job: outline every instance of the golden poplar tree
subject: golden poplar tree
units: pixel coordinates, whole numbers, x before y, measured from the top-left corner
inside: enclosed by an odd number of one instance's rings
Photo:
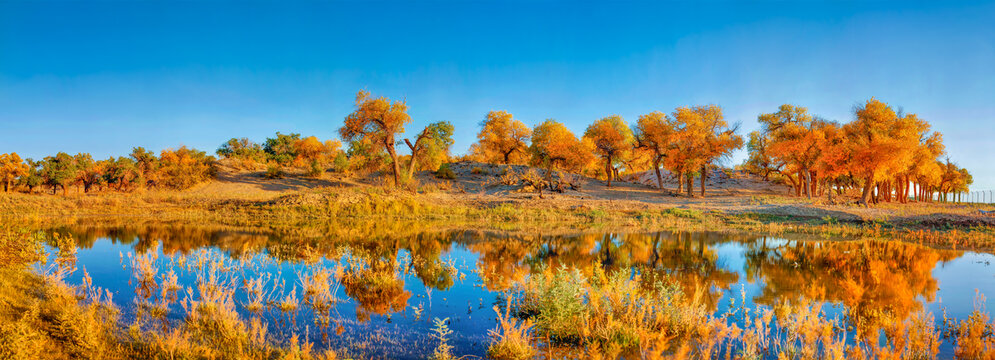
[[[547,170],[547,180],[551,178],[552,171],[562,169],[575,172],[584,169],[593,159],[593,149],[590,143],[583,142],[579,139],[563,124],[552,119],[548,119],[542,123],[536,126],[532,133],[532,144],[529,149],[531,154],[531,163],[535,166],[541,166]]]
[[[664,192],[663,179],[660,168],[664,159],[668,154],[674,140],[675,132],[671,119],[663,112],[656,111],[649,114],[641,115],[638,120],[636,130],[634,135],[636,143],[636,148],[645,151],[649,157],[658,182],[658,187]]]
[[[917,119],[914,115],[900,116],[887,104],[873,98],[855,110],[857,119],[845,126],[851,157],[851,171],[855,177],[863,181],[863,188],[860,203],[866,206],[870,203],[873,190],[878,183],[889,180],[892,174],[900,173],[908,168],[914,157],[914,144],[918,143]]]
[[[512,164],[524,163],[527,158],[528,143],[531,136],[531,130],[522,122],[514,119],[512,115],[505,111],[490,111],[481,124],[482,128],[477,137],[479,141],[471,146],[471,152],[479,161],[491,163]]]
[[[612,115],[596,121],[588,127],[584,134],[584,138],[589,141],[594,145],[595,152],[604,162],[604,169],[606,173],[607,187],[611,188],[611,183],[615,175],[615,168],[614,163],[632,149],[634,145],[634,137],[632,131],[627,125],[622,117],[617,115]]]
[[[6,154],[0,154],[0,179],[3,183],[4,188],[4,192],[8,192],[11,183],[19,177],[27,175],[30,167],[22,160],[18,154],[13,152]]]
[[[396,135],[404,132],[404,127],[411,119],[407,112],[408,107],[404,101],[392,101],[385,97],[373,98],[368,91],[362,90],[357,93],[355,101],[355,110],[346,117],[344,126],[340,128],[339,132],[342,138],[347,141],[366,139],[373,146],[372,151],[386,150],[390,158],[395,186],[399,185],[400,181],[399,176],[400,170],[395,146],[396,142]]]

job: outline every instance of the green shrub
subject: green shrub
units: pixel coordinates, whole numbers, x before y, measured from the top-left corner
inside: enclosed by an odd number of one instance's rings
[[[308,169],[307,175],[310,177],[319,178],[325,171],[325,170],[318,161],[312,161]]]
[[[284,178],[284,173],[281,165],[274,164],[270,164],[267,168],[266,173],[263,175],[267,178],[272,179]]]
[[[440,179],[445,179],[452,180],[456,178],[456,175],[450,167],[448,163],[443,163],[435,173],[435,176]]]
[[[698,210],[691,209],[671,208],[667,209],[666,213],[674,216],[679,217],[691,219],[698,219],[702,217],[702,212]]]

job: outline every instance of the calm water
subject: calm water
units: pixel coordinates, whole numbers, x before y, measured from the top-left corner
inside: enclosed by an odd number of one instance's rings
[[[432,231],[387,229],[385,224],[352,228],[330,227],[286,232],[246,231],[163,225],[152,226],[63,228],[56,231],[72,233],[79,244],[78,268],[69,282],[80,282],[84,268],[96,285],[111,291],[127,317],[139,286],[133,275],[132,258],[140,254],[152,257],[160,275],[173,268],[183,286],[193,286],[199,272],[189,265],[198,261],[221,261],[227,269],[221,273],[238,285],[237,310],[247,313],[244,279],[265,279],[270,299],[280,299],[293,292],[302,299],[301,277],[324,268],[340,270],[337,278],[350,277],[354,281],[335,281],[337,302],[325,318],[302,303],[297,311],[285,314],[277,310],[264,311],[271,333],[306,335],[320,346],[347,347],[354,353],[390,358],[421,358],[438,344],[430,337],[433,318],[448,318],[457,355],[484,355],[488,341],[487,331],[495,326],[493,306],[504,292],[539,268],[562,265],[589,273],[595,266],[645,273],[665,273],[676,279],[687,292],[704,288],[706,305],[717,314],[728,310],[732,300],[738,306],[744,297],[749,307],[772,306],[780,302],[797,302],[803,298],[819,300],[830,317],[858,317],[869,323],[888,313],[901,320],[920,309],[932,311],[939,321],[943,314],[963,319],[975,308],[976,292],[995,295],[995,273],[991,254],[936,249],[895,242],[867,241],[837,241],[757,235],[737,235],[714,233],[605,233],[558,236],[507,234],[472,231]],[[183,311],[175,303],[169,316],[178,319]],[[945,341],[940,355],[947,358],[952,351]]]

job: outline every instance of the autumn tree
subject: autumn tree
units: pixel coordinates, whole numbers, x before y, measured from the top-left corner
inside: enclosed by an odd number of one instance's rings
[[[17,153],[8,153],[6,154],[0,154],[0,179],[3,183],[4,188],[4,192],[8,192],[11,183],[28,173],[29,169],[28,164],[24,163]]]
[[[104,170],[103,165],[95,161],[89,153],[79,153],[74,156],[75,165],[77,170],[76,175],[76,182],[83,185],[83,189],[85,193],[88,193],[94,185],[100,184],[104,179],[103,174]]]
[[[162,151],[160,155],[160,171],[163,185],[176,189],[186,189],[200,182],[208,180],[215,176],[215,158],[202,151],[181,146],[180,148],[173,150],[167,149]]]
[[[562,169],[575,172],[581,170],[593,161],[593,146],[588,142],[584,142],[579,139],[563,124],[552,119],[548,119],[542,123],[536,126],[532,133],[532,143],[529,149],[532,166],[540,166],[546,169],[546,180],[550,182],[553,170]]]
[[[376,151],[381,149],[386,150],[390,159],[395,187],[400,184],[398,158],[395,147],[396,141],[396,135],[404,132],[404,127],[411,119],[407,112],[407,104],[403,101],[392,101],[385,97],[373,98],[366,90],[362,90],[357,93],[355,104],[355,110],[345,118],[345,124],[339,131],[343,140],[350,141],[362,138],[367,139],[372,146],[371,150]]]
[[[622,117],[617,115],[612,115],[596,121],[587,128],[584,134],[584,138],[591,142],[594,146],[596,154],[604,161],[607,180],[607,186],[611,188],[611,183],[615,175],[614,166],[615,161],[619,160],[622,156],[633,148],[634,144],[634,139],[632,131],[624,121]]]
[[[421,166],[422,169],[437,169],[449,156],[449,150],[454,141],[452,138],[454,131],[453,124],[443,121],[430,124],[417,135],[413,144],[409,139],[404,139],[405,144],[409,147],[411,154],[409,161],[408,177],[409,179],[413,177],[416,166]]]
[[[111,188],[115,188],[120,191],[123,190],[128,186],[139,183],[143,177],[139,162],[137,162],[131,157],[122,156],[118,157],[111,156],[107,159],[102,161],[104,170],[104,182]],[[149,174],[148,176],[159,178],[158,174]],[[133,151],[133,155],[137,154]]]
[[[742,137],[735,133],[736,128],[731,126],[725,121],[720,107],[713,105],[706,106],[678,107],[672,114],[672,122],[675,134],[674,139],[664,162],[668,169],[679,175],[679,192],[682,177],[687,186],[687,193],[690,197],[693,193],[693,175],[698,172],[702,185],[701,196],[705,195],[705,183],[708,167],[721,158],[729,156],[733,150],[741,148],[743,143]]]
[[[967,192],[971,184],[973,184],[973,177],[966,168],[961,168],[948,159],[941,164],[942,172],[940,183],[937,189],[940,193],[941,200],[946,201],[959,201],[957,194]]]
[[[70,184],[75,178],[77,169],[75,160],[72,156],[60,151],[57,155],[46,157],[42,165],[42,176],[44,184],[50,186],[54,195],[58,187],[63,188],[63,195],[66,195],[67,190],[66,185]]]
[[[505,111],[490,111],[481,123],[482,129],[477,136],[478,142],[471,146],[471,153],[483,162],[507,164],[515,164],[524,163],[527,158],[528,143],[531,136],[531,131],[523,122],[513,119],[513,115]]]
[[[28,188],[28,193],[33,193],[35,188],[43,184],[43,179],[41,173],[41,168],[43,161],[34,161],[33,159],[29,158],[24,161],[28,169],[26,173],[19,178],[19,183]]]
[[[913,130],[915,141],[910,138],[904,143],[905,147],[904,151],[911,152],[911,160],[903,171],[893,174],[892,181],[896,198],[900,203],[906,203],[911,196],[919,200],[919,194],[915,194],[911,189],[914,183],[918,183],[920,179],[930,182],[936,182],[941,176],[936,161],[945,151],[942,134],[931,131],[931,125],[913,114],[907,117]],[[890,200],[891,187],[889,186],[886,201]]]
[[[918,118],[913,115],[900,116],[887,104],[872,98],[855,110],[856,120],[846,125],[845,130],[851,155],[852,171],[855,177],[863,180],[863,187],[860,203],[866,206],[871,201],[872,191],[879,182],[889,180],[892,174],[901,173],[909,167],[915,157],[915,148],[919,142]]]
[[[638,120],[634,136],[637,149],[644,150],[650,156],[650,160],[656,176],[660,190],[664,192],[663,179],[660,168],[664,159],[670,151],[674,137],[674,132],[673,123],[665,113],[656,111],[649,114],[641,115]]]
[[[814,186],[812,173],[821,153],[820,140],[823,135],[822,127],[826,126],[827,122],[815,118],[808,113],[806,108],[788,104],[780,105],[778,112],[758,115],[758,120],[761,125],[761,136],[765,143],[764,156],[768,156],[776,163],[784,164],[785,170],[781,172],[791,183],[799,196],[803,192],[811,199]]]
[[[832,189],[830,185],[839,186],[840,181],[845,179],[849,176],[850,166],[850,156],[848,144],[842,126],[834,122],[825,122],[818,128],[817,146],[820,150],[817,158],[812,168],[826,183],[825,189],[830,201],[832,201]]]
[[[299,166],[309,166],[308,174],[312,176],[319,176],[335,159],[341,152],[341,142],[334,140],[327,140],[323,142],[316,137],[312,136],[295,141],[294,150],[296,156],[293,162]]]
[[[159,163],[155,153],[147,150],[142,147],[135,147],[129,156],[132,161],[139,178],[147,184],[156,184],[158,179],[154,178],[158,169]]]
[[[748,134],[748,140],[746,145],[748,152],[748,157],[742,167],[746,172],[760,176],[766,181],[771,180],[771,175],[777,174],[780,175],[785,165],[783,161],[771,155],[767,145],[770,141],[769,136],[766,132],[757,131],[753,131]]]

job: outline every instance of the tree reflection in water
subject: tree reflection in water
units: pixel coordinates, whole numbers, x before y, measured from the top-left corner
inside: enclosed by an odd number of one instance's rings
[[[416,223],[355,224],[330,223],[278,228],[219,228],[171,224],[148,224],[129,226],[75,226],[54,230],[73,234],[81,248],[92,248],[99,238],[130,247],[137,253],[161,250],[165,255],[182,256],[203,248],[214,248],[233,259],[251,259],[262,253],[280,263],[304,263],[314,273],[316,266],[341,266],[330,280],[340,282],[346,296],[355,302],[356,320],[367,321],[373,316],[388,317],[408,311],[413,279],[428,289],[469,292],[493,302],[499,292],[511,290],[541,268],[574,268],[587,277],[600,268],[607,272],[626,271],[637,275],[647,289],[660,280],[678,284],[685,294],[695,294],[710,313],[724,312],[718,304],[742,284],[758,284],[757,291],[747,299],[754,304],[777,308],[782,305],[802,305],[812,302],[842,304],[849,324],[862,339],[874,339],[891,324],[903,322],[924,311],[924,303],[936,300],[939,287],[932,271],[940,264],[960,257],[963,252],[935,249],[907,243],[879,241],[812,241],[741,234],[670,232],[638,233],[537,234],[428,229]],[[470,260],[475,283],[465,283],[455,260]],[[452,249],[467,249],[472,259],[454,259]],[[717,249],[729,243],[743,252],[724,253]],[[744,264],[739,269],[728,266],[732,262]]]

